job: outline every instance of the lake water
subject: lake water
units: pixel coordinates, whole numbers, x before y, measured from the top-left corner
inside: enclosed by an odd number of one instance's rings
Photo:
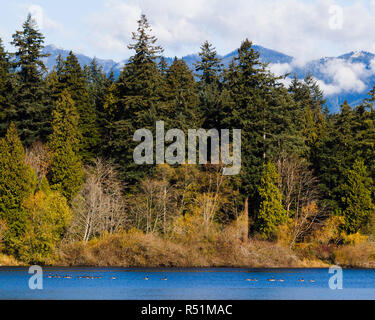
[[[334,274],[329,274],[328,269],[237,269],[233,268],[185,269],[145,269],[123,268],[43,268],[43,290],[31,290],[28,285],[31,274],[28,274],[28,268],[18,268],[0,267],[0,299],[35,299],[74,300],[86,299],[159,300],[238,300],[259,299],[263,300],[308,299],[375,299],[375,270],[359,269],[343,269],[343,290],[330,290],[329,285],[329,279]],[[250,279],[258,281],[245,281]]]

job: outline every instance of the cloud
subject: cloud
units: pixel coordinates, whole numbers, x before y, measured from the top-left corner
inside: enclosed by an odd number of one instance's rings
[[[273,73],[277,76],[282,76],[286,74],[291,72],[293,69],[291,65],[287,63],[270,63],[268,66],[268,67],[272,73]]]
[[[340,93],[344,91],[349,92],[362,93],[367,89],[366,80],[375,74],[375,58],[370,61],[369,69],[362,63],[348,61],[343,59],[336,58],[328,60],[320,67],[320,71],[326,79],[326,81],[321,80],[317,80],[320,87],[326,95],[331,95]],[[361,53],[354,53],[352,57],[358,57]]]
[[[371,50],[375,51],[375,42],[371,42],[372,32],[375,28],[375,6],[370,10],[365,2],[351,2],[341,7],[333,0],[302,1],[298,0],[269,1],[247,0],[228,1],[216,0],[192,0],[188,1],[160,0],[156,2],[152,0],[105,0],[105,10],[92,14],[87,20],[90,31],[89,37],[92,43],[102,49],[126,51],[125,46],[129,43],[132,31],[136,30],[136,21],[142,12],[147,15],[153,27],[154,33],[170,55],[183,55],[198,51],[201,43],[206,40],[211,41],[221,54],[225,54],[237,48],[246,37],[257,44],[280,51],[295,57],[294,63],[300,66],[311,60],[325,55],[327,51],[342,53],[356,49]],[[336,28],[332,22],[337,11],[331,9],[337,7],[342,8],[342,23]]]
[[[34,4],[27,6],[28,11],[36,22],[38,26],[41,30],[46,29],[61,31],[63,30],[63,28],[61,24],[49,18],[46,14],[44,10],[41,6]]]
[[[256,44],[282,52],[294,57],[293,65],[301,67],[309,61],[326,55],[335,56],[357,49],[375,52],[375,42],[372,33],[375,28],[375,0],[373,5],[364,1],[318,0],[314,1],[296,0],[270,0],[266,1],[252,0],[225,1],[219,0],[193,0],[187,1],[161,0],[104,0],[105,7],[99,11],[92,12],[85,18],[87,30],[84,34],[91,45],[91,49],[101,55],[124,59],[131,55],[126,47],[131,41],[131,32],[136,31],[136,22],[142,12],[146,14],[160,43],[165,49],[165,54],[171,56],[181,56],[199,51],[200,45],[206,40],[212,42],[220,54],[226,54],[239,47],[242,40],[248,38]],[[343,14],[338,18],[334,16],[338,11]],[[341,21],[336,26],[334,21]]]

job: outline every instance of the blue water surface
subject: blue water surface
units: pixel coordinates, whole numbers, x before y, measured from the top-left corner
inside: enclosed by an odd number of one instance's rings
[[[29,285],[29,280],[32,275],[28,273],[28,268],[8,267],[0,267],[0,299],[42,299],[65,300],[107,300],[111,299],[134,300],[224,300],[252,300],[256,299],[267,300],[302,300],[375,299],[375,270],[363,269],[343,269],[343,288],[335,290],[329,288],[329,279],[334,275],[329,273],[327,269],[252,269],[218,268],[160,269],[110,268],[43,268],[43,290],[30,290]],[[246,281],[250,279],[255,281]]]

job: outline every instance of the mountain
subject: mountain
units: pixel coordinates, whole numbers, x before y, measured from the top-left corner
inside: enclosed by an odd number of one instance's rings
[[[295,73],[298,78],[302,79],[308,74],[312,74],[318,81],[327,99],[327,106],[331,112],[338,112],[341,105],[346,99],[350,105],[354,106],[360,103],[375,84],[375,55],[369,52],[361,51],[352,52],[336,57],[326,57],[311,61],[302,66],[300,66],[294,63],[294,58],[283,53],[256,45],[254,45],[254,49],[260,53],[260,57],[262,62],[270,64],[271,71],[280,75],[289,74],[286,84]],[[55,66],[58,55],[61,54],[64,59],[70,52],[52,45],[48,45],[43,49],[43,53],[47,53],[51,55],[43,60],[50,71]],[[104,72],[108,74],[113,70],[116,79],[127,62],[127,60],[118,62],[108,59],[103,59],[95,58],[98,64],[103,67]],[[189,67],[194,70],[194,65],[199,59],[199,54],[191,54],[183,57]],[[78,60],[82,67],[90,63],[92,58],[79,53],[74,52]],[[237,49],[221,57],[225,66],[228,66],[237,53]],[[166,60],[170,65],[173,61],[173,58],[167,57]]]
[[[52,70],[56,63],[57,58],[60,53],[64,60],[69,55],[70,51],[59,48],[54,45],[48,45],[43,48],[42,54],[50,54],[50,56],[43,59],[46,66],[48,70]],[[111,70],[117,64],[115,61],[95,58],[98,64],[103,67],[103,71],[108,74]],[[90,64],[93,58],[84,55],[79,53],[74,52],[81,66],[88,65]]]

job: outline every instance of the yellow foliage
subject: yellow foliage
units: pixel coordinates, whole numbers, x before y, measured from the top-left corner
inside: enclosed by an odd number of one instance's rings
[[[283,246],[289,246],[292,240],[292,229],[290,223],[289,221],[289,223],[285,223],[283,224],[278,226],[277,233],[276,232],[277,239],[277,243]]]
[[[358,232],[354,234],[348,234],[344,232],[342,232],[341,235],[342,238],[344,243],[346,244],[355,245],[367,242],[368,240],[368,236],[364,235],[363,235]]]
[[[25,233],[20,240],[19,257],[24,261],[30,263],[51,263],[56,246],[59,242],[71,218],[71,211],[67,204],[66,199],[58,192],[48,190],[46,194],[43,190],[41,190],[31,195],[23,201],[23,206],[28,213]]]
[[[341,216],[332,216],[326,220],[322,228],[319,229],[314,232],[311,237],[311,242],[316,242],[324,244],[327,244],[333,241],[334,242],[338,242],[341,238],[340,226],[343,224],[344,220],[345,219]]]

